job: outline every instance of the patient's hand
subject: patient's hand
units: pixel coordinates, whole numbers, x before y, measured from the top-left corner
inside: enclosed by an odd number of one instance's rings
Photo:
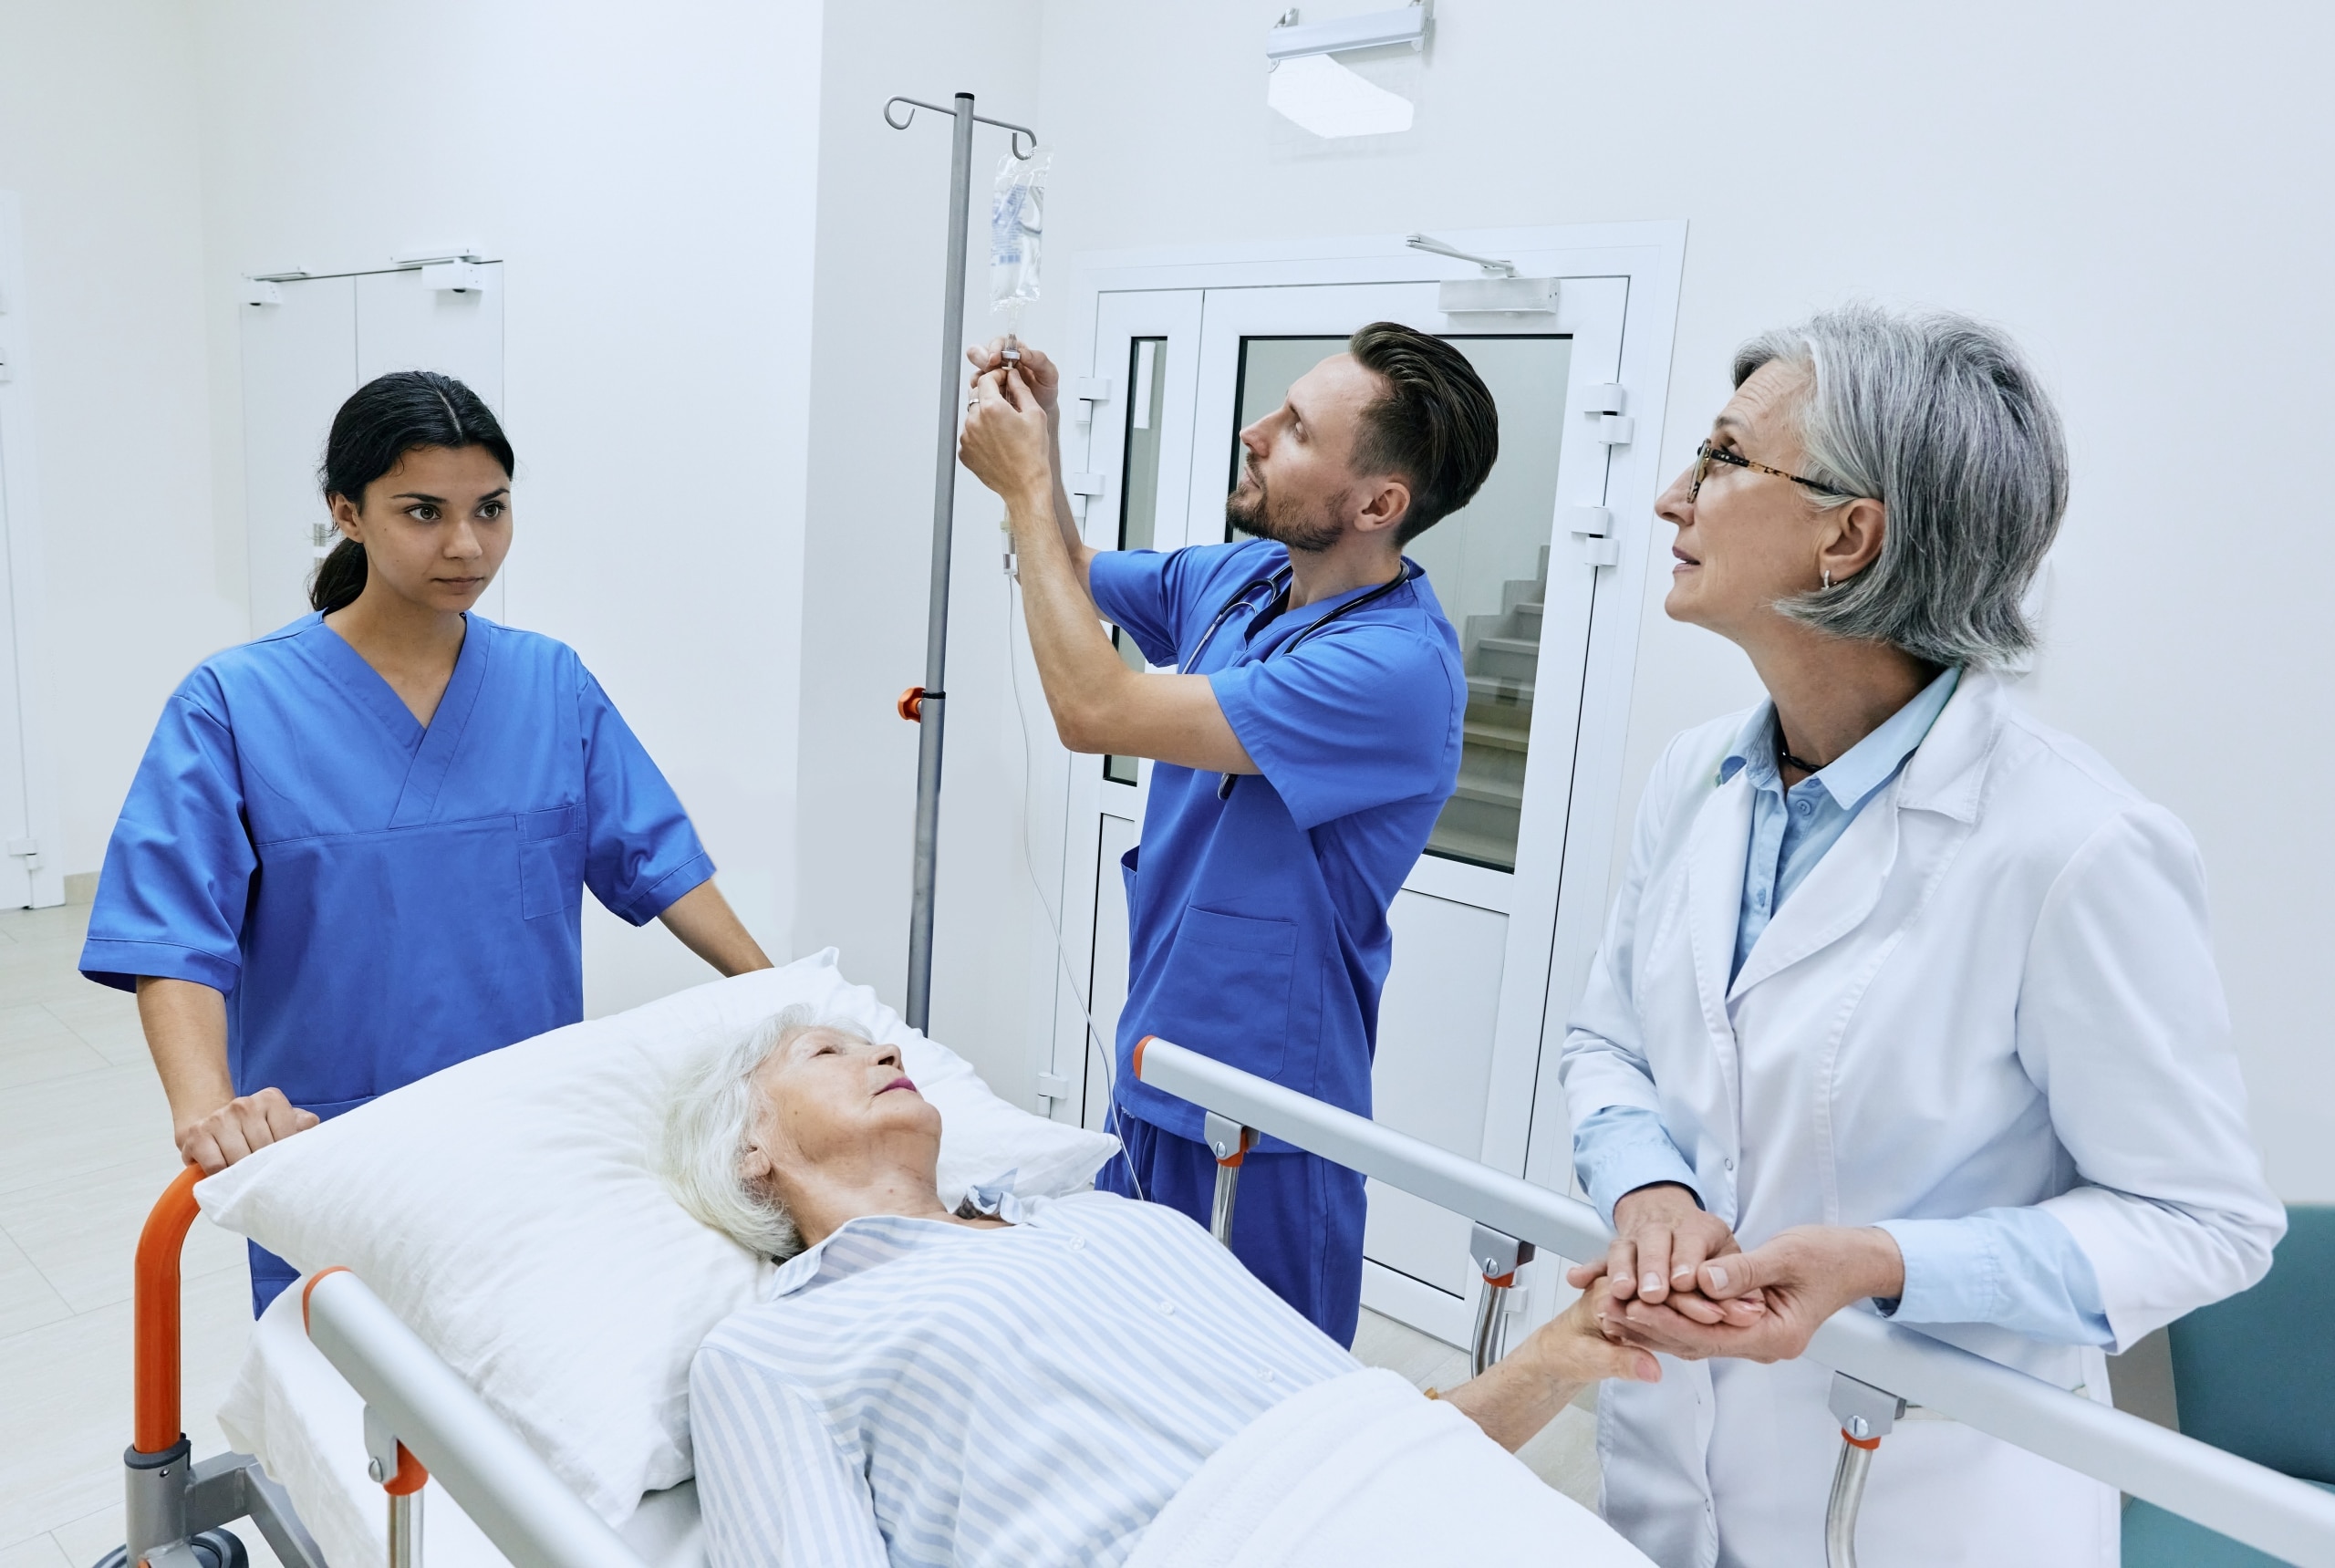
[[[320,1118],[312,1112],[292,1106],[278,1089],[268,1087],[238,1098],[176,1129],[176,1144],[185,1162],[199,1167],[207,1177],[264,1147],[318,1124]]]
[[[1442,1396],[1512,1453],[1533,1437],[1586,1385],[1608,1378],[1658,1382],[1662,1373],[1654,1356],[1639,1346],[1617,1342],[1604,1331],[1607,1319],[1619,1311],[1608,1282],[1600,1277],[1572,1304],[1481,1376]]]

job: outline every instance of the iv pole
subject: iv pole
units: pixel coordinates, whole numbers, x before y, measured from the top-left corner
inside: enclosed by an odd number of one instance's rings
[[[973,126],[978,122],[1010,130],[1013,157],[1026,160],[1035,151],[1036,136],[1028,128],[976,115],[974,95],[960,91],[950,109],[898,96],[885,103],[884,119],[893,130],[906,130],[919,108],[953,119],[951,184],[942,336],[925,683],[903,693],[897,707],[902,718],[920,724],[906,1019],[918,1031],[928,1030],[933,940],[935,873],[945,706],[945,663],[959,421],[961,410],[963,331]],[[895,106],[905,107],[904,117],[894,119]]]

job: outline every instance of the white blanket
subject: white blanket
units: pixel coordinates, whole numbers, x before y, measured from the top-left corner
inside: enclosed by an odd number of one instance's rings
[[[1257,1418],[1207,1462],[1147,1529],[1126,1568],[1412,1568],[1429,1563],[1475,1563],[1505,1559],[1582,1568],[1651,1568],[1650,1562],[1590,1511],[1550,1488],[1449,1404],[1427,1399],[1395,1373],[1368,1368],[1304,1390]]]

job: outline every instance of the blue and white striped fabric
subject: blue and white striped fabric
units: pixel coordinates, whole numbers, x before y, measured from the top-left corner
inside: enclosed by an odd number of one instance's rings
[[[779,1270],[769,1299],[732,1316],[705,1341],[691,1367],[691,1426],[708,1547],[715,1568],[775,1563],[854,1568],[911,1564],[1116,1564],[1126,1559],[1150,1521],[1209,1457],[1255,1417],[1292,1393],[1354,1370],[1360,1364],[1264,1288],[1197,1224],[1164,1207],[1093,1192],[1001,1206],[1010,1229],[980,1229],[888,1215],[856,1219]]]

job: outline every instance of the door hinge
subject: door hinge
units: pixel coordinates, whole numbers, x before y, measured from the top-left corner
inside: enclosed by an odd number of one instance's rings
[[[1570,508],[1569,532],[1580,539],[1583,559],[1594,566],[1614,566],[1619,562],[1619,540],[1614,535],[1613,513],[1603,506],[1577,505]]]
[[[1073,416],[1077,422],[1091,422],[1095,404],[1111,401],[1115,392],[1114,383],[1109,378],[1088,377],[1076,379],[1073,384],[1072,397],[1077,406]]]
[[[1072,1086],[1064,1075],[1050,1073],[1040,1073],[1035,1075],[1038,1096],[1051,1107],[1052,1104],[1072,1098]]]

